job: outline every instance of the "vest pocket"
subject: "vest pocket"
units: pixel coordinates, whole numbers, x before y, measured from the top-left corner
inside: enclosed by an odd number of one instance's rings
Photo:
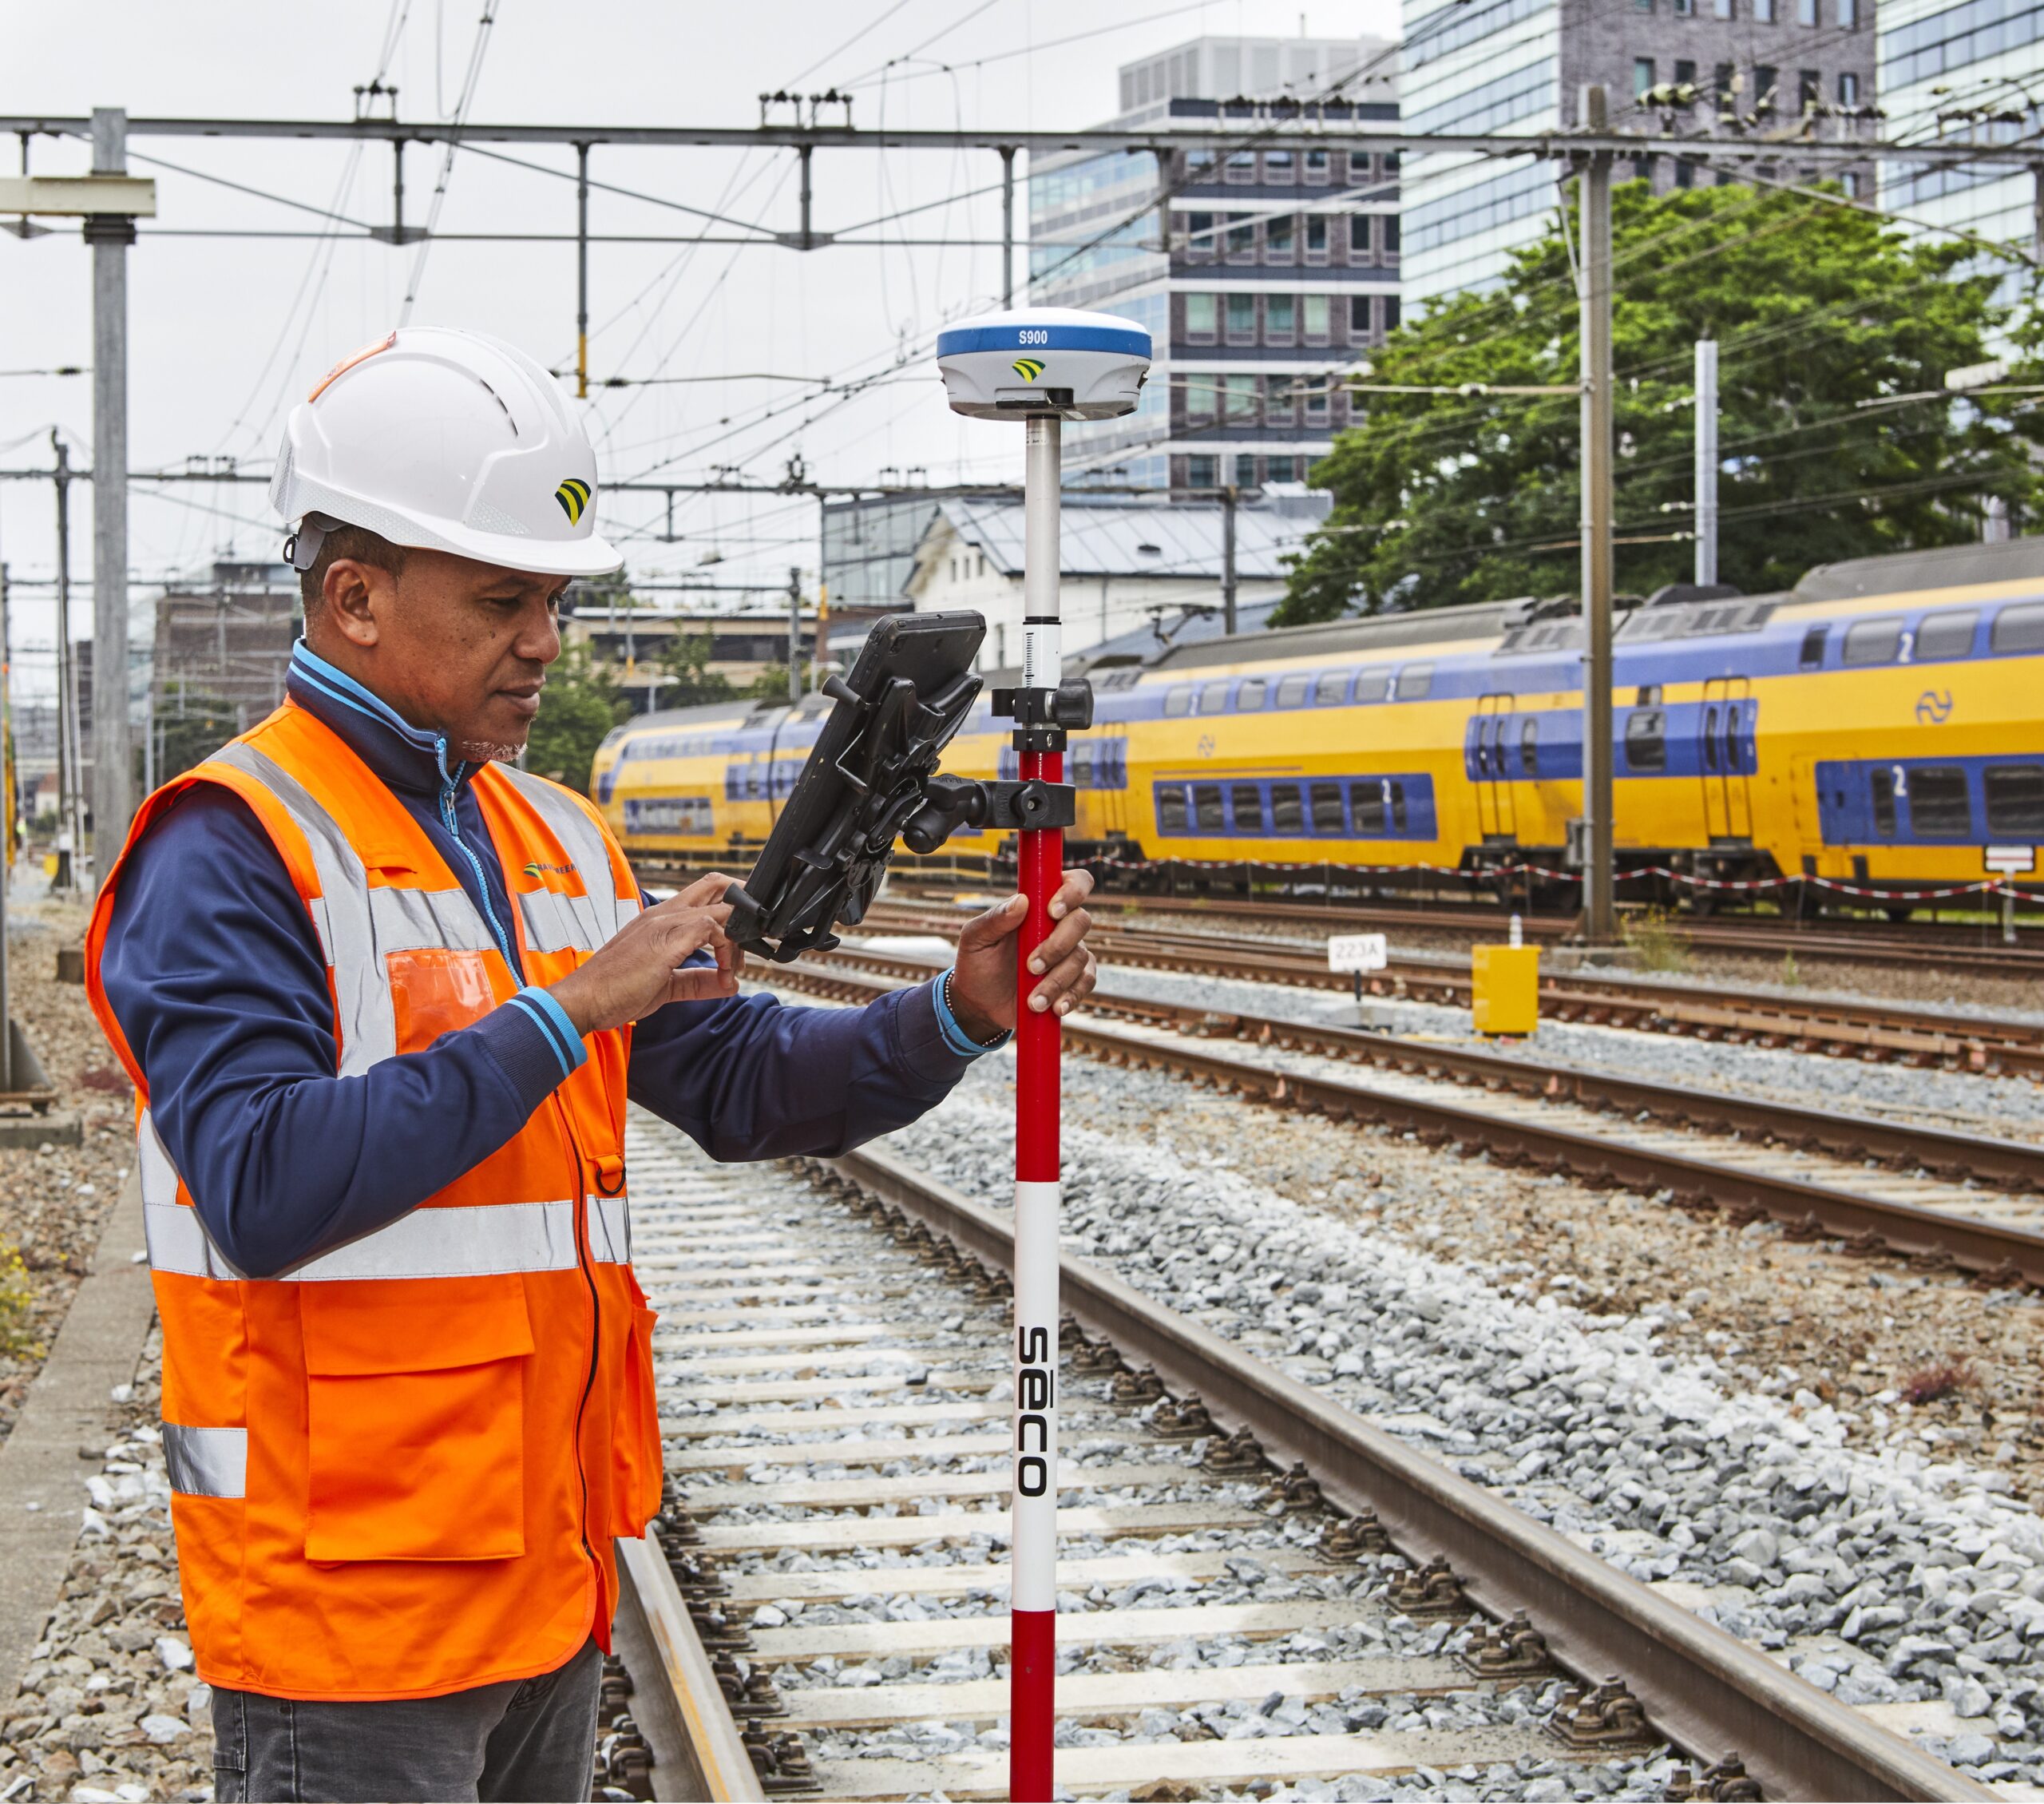
[[[299,1287],[307,1381],[308,1493],[305,1554],[312,1561],[490,1560],[525,1552],[523,1394],[534,1346],[522,1278],[511,1275],[478,1278],[311,1283]]]
[[[620,1419],[615,1441],[612,1534],[637,1537],[660,1506],[664,1457],[652,1354],[652,1337],[657,1315],[642,1304],[635,1304],[631,1311],[628,1342],[625,1348]]]

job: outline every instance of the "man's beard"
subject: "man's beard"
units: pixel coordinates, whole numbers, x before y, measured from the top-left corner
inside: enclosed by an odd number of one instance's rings
[[[526,749],[526,742],[504,743],[470,740],[458,743],[457,749],[463,761],[478,764],[490,762],[515,763]]]

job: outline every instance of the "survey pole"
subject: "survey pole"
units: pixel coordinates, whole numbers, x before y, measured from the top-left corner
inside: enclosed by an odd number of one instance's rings
[[[1713,585],[1718,582],[1718,458],[1717,343],[1705,338],[1695,344],[1694,441],[1694,580],[1698,585]]]
[[[129,686],[128,553],[127,253],[136,236],[134,219],[122,214],[100,214],[85,219],[83,235],[93,248],[93,866],[96,880],[111,870],[127,835],[134,805]],[[120,109],[98,109],[93,114],[93,176],[125,175],[126,115]]]
[[[1579,280],[1581,375],[1581,581],[1584,638],[1583,846],[1585,939],[1593,947],[1610,947],[1614,941],[1612,705],[1614,438],[1612,320],[1611,155],[1598,150],[1579,158],[1582,253]],[[1583,87],[1579,123],[1586,131],[1600,134],[1608,129],[1606,90],[1601,84]]]
[[[1061,1032],[1056,1012],[1028,1006],[1036,979],[1028,961],[1053,926],[1048,909],[1062,880],[1062,829],[1020,829],[1017,862],[1026,914],[1018,937],[1016,1009],[1016,1137],[1014,1234],[1016,1437],[1012,1535],[1011,1800],[1045,1801],[1052,1798],[1055,1707],[1058,1440],[1060,1129]],[[1043,700],[1042,717],[1060,681],[1060,418],[1032,414],[1026,419],[1023,662],[1017,701],[1033,693]],[[1053,786],[1064,783],[1063,751],[1028,749],[1022,742],[1036,735],[1017,706],[1018,776]]]

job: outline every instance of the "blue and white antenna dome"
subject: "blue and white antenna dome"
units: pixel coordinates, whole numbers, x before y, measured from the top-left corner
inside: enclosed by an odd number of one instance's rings
[[[1046,413],[1074,419],[1107,418],[1135,411],[1151,361],[1151,339],[1145,328],[1119,316],[1064,308],[1039,307],[992,312],[946,329],[938,336],[937,359],[952,409],[969,417],[1016,419]]]

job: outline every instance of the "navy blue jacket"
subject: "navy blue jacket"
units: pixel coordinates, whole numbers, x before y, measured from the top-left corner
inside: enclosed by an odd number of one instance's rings
[[[190,787],[143,836],[122,874],[100,969],[110,1006],[147,1079],[154,1123],[216,1247],[249,1276],[267,1277],[400,1217],[513,1139],[547,1096],[588,1055],[561,1008],[531,985],[470,1026],[352,1076],[340,1077],[324,958],[312,922],[267,835],[244,803],[220,785]],[[635,1027],[628,1093],[723,1161],[840,1152],[912,1121],[945,1096],[979,1049],[957,1029],[935,983],[889,994],[856,1010],[783,1006],[765,995],[664,1005]],[[299,644],[287,680],[290,695],[343,737],[426,831],[519,969],[505,877],[468,781],[477,767],[449,761],[446,741],[410,727],[372,693]]]

